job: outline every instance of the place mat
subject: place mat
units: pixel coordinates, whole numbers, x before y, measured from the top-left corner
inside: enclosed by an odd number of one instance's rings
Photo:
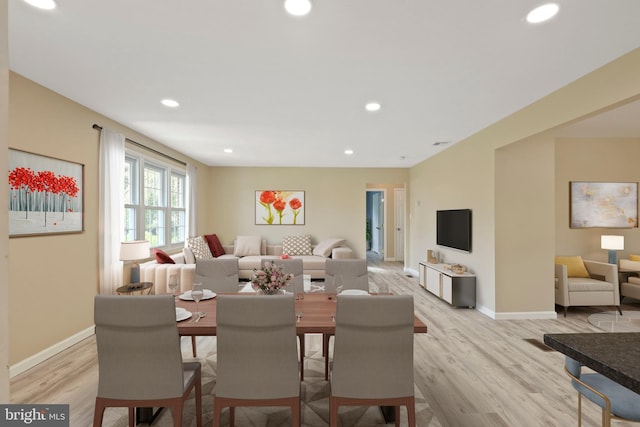
[[[608,311],[590,315],[588,318],[589,323],[602,330],[608,332],[640,332],[640,311],[623,311],[623,315],[620,315],[618,311]]]

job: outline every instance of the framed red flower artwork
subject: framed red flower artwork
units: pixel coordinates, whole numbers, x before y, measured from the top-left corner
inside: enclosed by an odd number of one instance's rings
[[[7,177],[9,189],[9,237],[70,233],[78,233],[84,231],[84,165],[77,163],[9,148],[9,168]]]
[[[255,190],[255,225],[305,225],[305,191],[270,190]]]

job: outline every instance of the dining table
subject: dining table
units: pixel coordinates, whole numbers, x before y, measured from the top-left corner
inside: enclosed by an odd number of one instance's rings
[[[335,334],[336,293],[329,293],[318,292],[305,294],[303,298],[295,300],[296,323],[296,331],[297,335],[306,334]],[[184,336],[216,336],[216,315],[217,297],[204,300],[200,300],[197,311],[195,301],[176,299],[176,306],[187,310],[192,313],[199,311],[205,313],[205,316],[195,321],[197,317],[195,316],[177,323],[179,335]],[[427,325],[414,314],[414,333],[427,333]],[[232,293],[228,295],[248,295],[241,293]]]

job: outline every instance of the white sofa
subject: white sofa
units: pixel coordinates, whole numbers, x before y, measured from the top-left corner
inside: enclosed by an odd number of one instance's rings
[[[169,292],[167,285],[170,274],[178,273],[181,291],[191,290],[195,274],[195,263],[186,263],[184,252],[171,255],[176,264],[160,264],[153,260],[140,264],[140,277],[142,282],[150,282],[155,283],[151,293],[160,294]],[[253,268],[260,268],[262,259],[278,259],[283,253],[283,245],[264,245],[264,255],[238,257],[233,255],[234,245],[223,245],[226,253],[218,258],[237,258],[239,267],[239,279],[250,280],[253,275]],[[304,275],[308,275],[313,279],[324,279],[326,257],[315,255],[304,255],[302,256],[291,256],[291,258],[299,258],[303,260]],[[331,249],[331,259],[346,259],[353,258],[353,253],[350,248],[342,246]]]

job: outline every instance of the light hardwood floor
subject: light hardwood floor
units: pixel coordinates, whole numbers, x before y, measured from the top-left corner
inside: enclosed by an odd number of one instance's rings
[[[562,368],[564,359],[561,354],[546,348],[542,343],[543,333],[584,332],[600,332],[587,322],[588,314],[612,309],[607,307],[571,308],[566,319],[560,314],[557,320],[521,320],[495,321],[472,309],[455,309],[431,295],[417,285],[417,279],[403,274],[401,263],[389,263],[370,260],[370,277],[374,287],[379,280],[387,280],[393,293],[414,295],[416,314],[428,324],[429,333],[415,336],[415,379],[420,409],[417,414],[418,426],[497,426],[577,426],[577,398]],[[70,403],[72,426],[87,426],[91,424],[94,400],[97,386],[97,364],[94,338],[89,338],[11,380],[11,403]],[[597,426],[600,421],[600,410],[588,402],[583,407],[583,426]],[[640,308],[637,304],[623,304],[623,310],[636,310]],[[189,354],[189,343],[185,340],[185,354]],[[630,423],[616,422],[616,426],[630,426]]]

